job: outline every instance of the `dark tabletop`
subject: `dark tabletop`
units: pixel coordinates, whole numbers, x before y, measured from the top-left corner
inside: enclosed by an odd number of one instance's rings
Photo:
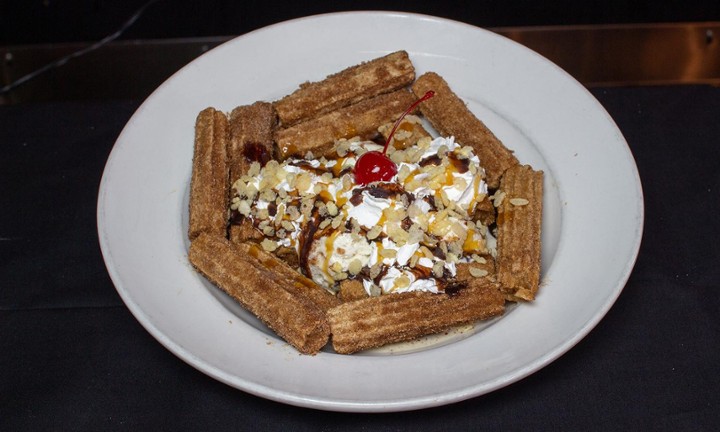
[[[643,184],[646,212],[645,229],[639,257],[627,285],[610,312],[588,336],[561,358],[527,378],[493,393],[448,406],[404,413],[364,415],[322,412],[285,405],[255,397],[215,381],[174,356],[144,330],[118,297],[102,260],[96,230],[97,193],[105,161],[122,128],[141,101],[111,101],[33,104],[0,107],[0,394],[0,430],[105,430],[109,429],[214,430],[475,430],[479,429],[538,430],[715,430],[720,420],[720,89],[702,86],[632,88],[603,88],[591,90],[619,125],[635,157]]]

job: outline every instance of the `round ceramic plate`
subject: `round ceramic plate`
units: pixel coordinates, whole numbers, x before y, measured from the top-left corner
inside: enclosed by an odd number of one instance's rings
[[[241,36],[208,52],[172,76],[144,102],[121,133],[107,163],[99,192],[98,225],[101,247],[111,279],[131,312],[157,340],[186,362],[209,375],[243,391],[295,405],[342,411],[396,411],[441,405],[484,394],[525,377],[556,359],[584,337],[608,311],[626,283],[638,252],[643,224],[643,198],[637,170],[624,138],[604,109],[583,87],[551,62],[512,41],[472,26],[433,17],[401,13],[362,12],[321,15],[278,24]],[[499,319],[411,343],[349,356],[326,350],[314,356],[300,355],[195,272],[187,262],[187,210],[195,118],[208,105],[225,111],[259,100],[273,101],[293,91],[302,82],[319,80],[346,67],[401,49],[408,51],[419,75],[429,70],[439,73],[468,105],[522,161],[545,171],[542,283],[536,302],[517,305]]]

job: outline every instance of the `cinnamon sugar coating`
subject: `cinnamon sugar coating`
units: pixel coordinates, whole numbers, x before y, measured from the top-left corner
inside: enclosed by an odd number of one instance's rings
[[[540,278],[543,182],[543,171],[535,171],[528,165],[518,165],[507,170],[502,178],[499,191],[505,195],[499,207],[497,220],[498,234],[497,278],[502,285],[502,291],[508,295],[508,299],[515,301],[519,300],[532,301],[537,293]]]
[[[229,214],[228,205],[230,186],[228,176],[228,163],[226,149],[228,137],[228,125],[226,115],[212,108],[207,108],[199,113],[196,120],[193,166],[190,189],[189,208],[189,228],[188,235],[191,240],[204,233],[220,236],[226,235]]]
[[[299,89],[273,103],[284,128],[296,124],[362,101],[378,95],[391,92],[409,85],[415,78],[414,68],[406,51],[398,51],[379,58],[353,66],[330,76],[319,82],[302,84]]]
[[[490,318],[504,313],[504,296],[499,292],[497,284],[487,279],[475,279],[452,295],[421,292],[412,292],[378,296],[346,303],[328,310],[328,318],[331,327],[333,348],[339,353],[348,354],[397,342],[411,340],[421,336],[442,332],[454,326]]]
[[[285,289],[294,284],[284,278],[282,273],[273,268],[261,265],[256,261],[249,259],[246,251],[224,238],[201,234],[190,244],[189,259],[193,266],[210,281],[223,290],[256,316],[281,337],[301,352],[307,354],[317,353],[327,342],[329,337],[329,325],[324,312],[308,298]]]

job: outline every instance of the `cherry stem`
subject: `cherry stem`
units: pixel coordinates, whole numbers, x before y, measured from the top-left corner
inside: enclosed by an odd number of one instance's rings
[[[399,117],[389,135],[385,143],[384,148],[382,154],[385,155],[390,142],[392,140],[393,136],[403,119],[414,109],[422,102],[431,98],[434,96],[435,92],[429,89],[422,97],[417,100]]]

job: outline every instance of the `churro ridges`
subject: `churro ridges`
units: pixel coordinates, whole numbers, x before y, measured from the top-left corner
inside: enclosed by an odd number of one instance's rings
[[[400,90],[374,97],[288,128],[276,130],[275,138],[281,160],[294,156],[303,157],[310,151],[315,157],[330,156],[336,140],[358,136],[364,139],[373,138],[377,133],[378,125],[392,121],[400,116],[408,106],[414,102],[413,94],[405,90]]]
[[[237,244],[237,250],[245,254],[247,259],[255,260],[257,265],[269,271],[274,273],[274,281],[277,281],[282,288],[293,294],[306,297],[316,305],[324,312],[331,308],[340,304],[341,302],[338,298],[306,277],[272,254],[265,251],[255,243]]]
[[[327,315],[331,326],[333,347],[338,353],[347,354],[396,342],[406,341],[422,336],[440,332],[454,326],[492,317],[504,313],[504,297],[498,290],[497,284],[487,279],[477,279],[466,287],[459,290],[452,295],[421,292],[413,292],[379,296],[345,303],[329,310]]]
[[[298,90],[273,103],[283,126],[286,127],[359,102],[377,95],[390,92],[409,85],[415,78],[414,68],[406,51],[399,51],[346,69],[330,76],[320,82],[302,84]]]
[[[188,235],[191,240],[195,238],[202,232],[225,237],[228,221],[228,213],[229,185],[226,148],[228,136],[228,124],[226,115],[212,108],[207,108],[199,113],[196,120],[193,166],[190,189],[189,208],[189,228]]]
[[[518,165],[507,170],[502,178],[499,190],[496,193],[496,201],[500,200],[498,207],[497,226],[498,233],[497,242],[497,278],[502,286],[501,290],[512,300],[533,300],[538,289],[540,273],[541,237],[543,187],[543,171],[534,171],[529,165]]]
[[[223,238],[201,233],[191,244],[189,252],[189,260],[198,271],[245,307],[289,343],[301,352],[307,354],[317,353],[327,342],[329,337],[329,325],[322,310],[305,297],[295,295],[283,288],[274,270],[265,267],[246,259],[245,253],[234,244]]]
[[[228,151],[228,157],[230,161],[230,181],[234,182],[248,171],[250,164],[255,161],[263,165],[274,157],[273,133],[277,122],[277,116],[271,103],[259,101],[251,105],[238,106],[231,112],[229,123],[230,137]]]
[[[508,148],[469,110],[465,104],[450,88],[443,78],[433,72],[428,72],[419,77],[413,85],[412,89],[416,96],[420,97],[430,90],[435,91],[435,97],[424,102],[420,108],[421,111],[439,133],[444,136],[454,136],[459,144],[472,146],[479,157],[481,165],[485,168],[487,177],[486,182],[491,189],[498,188],[499,180],[505,170],[510,167],[518,164],[518,160]]]
[[[230,185],[248,172],[251,164],[257,162],[263,165],[275,157],[273,134],[277,123],[277,116],[271,103],[259,101],[250,105],[238,106],[231,112],[229,121],[228,160]],[[228,235],[232,242],[240,243],[258,238],[262,238],[262,234],[255,230],[251,223],[243,218],[241,222],[235,221],[230,225]]]

